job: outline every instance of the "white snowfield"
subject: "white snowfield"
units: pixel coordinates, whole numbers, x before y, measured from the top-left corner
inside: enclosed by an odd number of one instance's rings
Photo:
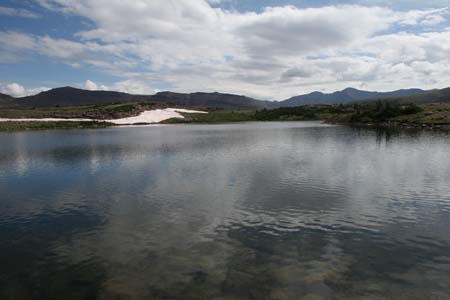
[[[160,109],[145,111],[138,116],[112,120],[105,120],[108,122],[113,123],[119,125],[133,124],[140,123],[158,123],[165,120],[173,118],[185,118],[179,112],[190,113],[205,113],[207,112],[199,111],[182,109],[172,108],[168,108],[166,109]]]
[[[59,118],[26,118],[20,119],[0,118],[0,122],[16,121],[25,122],[34,122],[38,121],[43,122],[70,121],[76,122],[91,121],[103,121],[108,122],[119,125],[130,125],[140,123],[158,123],[165,120],[173,118],[185,118],[179,113],[206,113],[208,112],[200,111],[183,109],[173,108],[168,108],[164,109],[159,109],[147,111],[142,112],[139,116],[124,118],[120,119],[106,120],[97,120],[93,119],[73,118],[69,119]]]

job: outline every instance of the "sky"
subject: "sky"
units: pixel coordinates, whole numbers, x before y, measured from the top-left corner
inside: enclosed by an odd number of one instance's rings
[[[34,94],[55,87],[70,86],[92,90],[111,90],[139,94],[152,94],[165,90],[180,92],[221,92],[245,95],[259,99],[280,100],[314,91],[331,92],[349,87],[368,90],[389,91],[404,88],[441,88],[450,87],[450,0],[358,0],[336,1],[314,0],[23,0],[0,0],[0,92],[17,97]]]

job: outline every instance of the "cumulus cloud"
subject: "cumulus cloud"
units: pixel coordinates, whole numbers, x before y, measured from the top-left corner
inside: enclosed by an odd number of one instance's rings
[[[272,56],[277,55],[296,55],[312,53],[349,45],[356,40],[369,37],[375,33],[387,29],[397,18],[396,13],[384,8],[374,8],[355,6],[342,6],[338,7],[331,7],[300,9],[293,7],[282,7],[268,8],[260,14],[245,14],[236,27],[236,32],[252,55]],[[356,19],[359,21],[356,27],[352,21]]]
[[[449,8],[441,8],[439,9],[417,10],[413,10],[406,12],[402,14],[399,23],[403,25],[416,25],[418,24],[431,26],[436,25],[445,21],[447,16],[449,12]]]
[[[90,80],[86,80],[84,84],[83,83],[83,88],[87,90],[93,91],[100,90],[108,90],[108,87],[104,85],[98,85],[94,82]]]
[[[143,95],[154,94],[157,90],[150,88],[148,84],[142,81],[129,79],[127,80],[116,82],[110,85],[99,85],[94,82],[90,80],[86,80],[83,86],[84,89],[93,91],[97,90],[112,91],[116,91],[133,94],[139,94]]]
[[[128,93],[133,94],[145,95],[152,94],[153,94],[158,91],[154,89],[150,87],[149,88],[149,84],[145,82],[132,80],[126,80],[118,82],[117,82],[113,84],[109,89]]]
[[[141,94],[151,93],[155,84],[162,83],[177,91],[219,91],[251,95],[259,98],[280,99],[302,92],[317,90],[333,90],[351,86],[365,85],[372,89],[392,89],[412,86],[435,87],[438,81],[450,76],[449,43],[450,29],[442,25],[448,22],[448,8],[432,9],[396,10],[388,6],[348,5],[335,5],[313,8],[300,8],[292,6],[269,7],[257,12],[228,11],[212,5],[218,0],[160,0],[123,2],[119,0],[81,0],[77,1],[55,0],[39,0],[40,4],[49,9],[65,14],[80,16],[90,21],[91,27],[77,33],[72,40],[14,32],[0,32],[0,60],[17,60],[18,53],[25,55],[31,52],[50,57],[79,68],[88,66],[123,79],[115,84],[101,87],[92,82],[86,82],[84,87],[96,90],[106,88]],[[441,85],[450,84],[441,81]]]
[[[90,90],[98,90],[98,88],[97,84],[90,80],[86,80],[83,87],[85,88],[83,89]]]
[[[46,87],[30,88],[26,88],[23,86],[17,83],[4,83],[0,82],[0,93],[6,94],[15,97],[22,97],[37,94],[43,91],[49,90],[50,89]]]
[[[0,86],[0,89],[2,93],[15,97],[18,97],[26,95],[26,91],[24,87],[16,83],[10,83],[8,84],[7,84]]]
[[[144,82],[137,80],[128,80],[116,82],[109,85],[98,84],[90,80],[86,80],[81,87],[84,89],[92,91],[116,91],[133,94],[138,94],[147,95],[156,93],[159,90],[151,88]],[[0,82],[0,93],[6,94],[15,97],[21,97],[33,95],[37,94],[44,91],[51,90],[47,87],[42,87],[28,88],[18,83],[10,83]]]

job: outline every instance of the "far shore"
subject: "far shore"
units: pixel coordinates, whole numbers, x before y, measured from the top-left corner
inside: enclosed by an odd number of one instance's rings
[[[204,109],[200,108],[196,110],[159,106],[153,104],[134,103],[130,104],[115,104],[69,107],[57,107],[41,109],[30,108],[26,109],[0,109],[0,131],[10,131],[50,129],[93,128],[101,128],[113,126],[120,126],[160,124],[212,124],[259,121],[320,121],[324,123],[356,126],[413,129],[450,130],[450,104],[446,103],[394,105],[387,103],[358,104],[348,105],[315,105],[269,109],[247,110]]]

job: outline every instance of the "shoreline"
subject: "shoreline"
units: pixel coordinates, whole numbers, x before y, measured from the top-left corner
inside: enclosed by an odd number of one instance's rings
[[[82,118],[0,118],[0,122],[104,122],[119,125],[149,124],[159,123],[166,120],[175,118],[184,119],[184,116],[180,113],[193,114],[206,114],[207,112],[195,110],[191,110],[175,108],[167,108],[163,109],[146,110],[140,113],[136,116],[133,116],[115,119],[104,119]]]
[[[159,123],[145,123],[145,122],[129,124],[125,123],[113,123],[106,120],[87,120],[79,121],[79,119],[69,120],[60,120],[40,121],[39,119],[30,121],[21,121],[17,120],[7,121],[0,121],[0,132],[14,132],[27,131],[50,130],[88,129],[99,129],[116,127],[120,128],[131,127],[154,127],[172,125],[200,125],[223,124],[247,123],[262,122],[266,123],[277,122],[302,122],[315,121],[330,125],[346,126],[356,128],[379,129],[405,130],[408,131],[433,131],[450,132],[450,124],[412,124],[406,123],[402,124],[374,123],[359,123],[337,122],[329,122],[323,119],[307,120],[273,120],[261,121],[255,120],[239,121],[217,122],[194,122],[177,118],[177,122],[164,122],[165,120]]]
[[[438,124],[416,123],[403,123],[399,124],[391,123],[359,123],[337,122],[325,122],[324,123],[335,125],[340,125],[344,126],[357,127],[378,129],[388,129],[409,130],[413,130],[417,131],[417,130],[440,131],[446,131],[444,132],[450,131],[450,124],[444,123],[446,124]]]
[[[326,124],[357,127],[395,129],[404,130],[429,130],[450,131],[450,104],[406,105],[391,106],[375,105],[356,105],[340,106],[322,105],[287,108],[252,110],[195,110],[139,104],[112,104],[104,106],[90,106],[46,109],[0,110],[0,131],[9,131],[78,128],[101,128],[115,126],[134,126],[180,124],[227,124],[239,122],[254,122],[319,121]]]

